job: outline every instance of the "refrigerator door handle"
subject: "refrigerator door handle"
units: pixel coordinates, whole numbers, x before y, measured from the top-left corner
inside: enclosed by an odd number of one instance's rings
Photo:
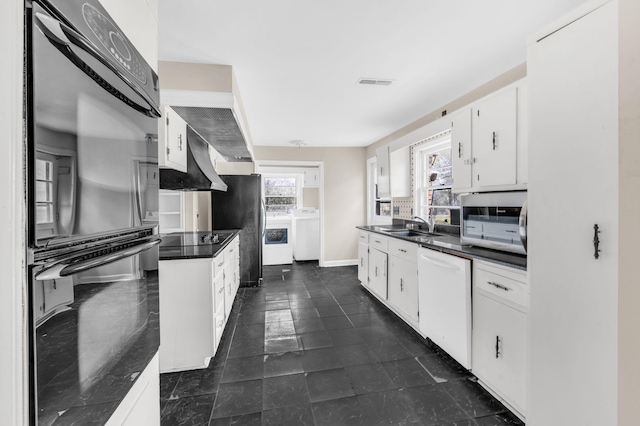
[[[160,238],[154,239],[145,238],[126,245],[107,249],[103,248],[87,253],[80,255],[71,255],[45,267],[35,275],[35,280],[50,280],[72,275],[100,266],[138,254],[155,246],[161,242]]]
[[[261,202],[263,214],[263,219],[264,217],[262,228],[262,237],[264,237],[265,236],[266,228],[267,215],[266,206],[264,199],[261,198]]]

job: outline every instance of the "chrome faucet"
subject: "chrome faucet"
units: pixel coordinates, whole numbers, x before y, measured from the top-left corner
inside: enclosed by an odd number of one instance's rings
[[[428,231],[432,233],[434,232],[435,227],[435,223],[432,215],[428,215],[428,220],[426,220],[418,216],[413,216],[412,220],[413,219],[417,219],[422,222],[426,224],[428,227]]]

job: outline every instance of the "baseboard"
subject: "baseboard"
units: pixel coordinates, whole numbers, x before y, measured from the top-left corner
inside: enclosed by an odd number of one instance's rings
[[[349,259],[345,260],[325,261],[324,260],[322,267],[334,267],[349,266],[353,266],[358,265],[358,259]]]

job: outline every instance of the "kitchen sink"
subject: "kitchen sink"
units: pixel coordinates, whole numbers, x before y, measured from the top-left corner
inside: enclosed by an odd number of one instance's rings
[[[392,230],[384,231],[392,235],[412,238],[421,238],[437,236],[438,234],[426,232],[407,229],[402,230]]]

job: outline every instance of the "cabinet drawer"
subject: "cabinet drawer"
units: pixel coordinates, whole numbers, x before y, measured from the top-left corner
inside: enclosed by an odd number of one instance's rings
[[[363,231],[359,231],[359,242],[363,242],[366,244],[370,243],[369,242],[370,233]]]
[[[388,253],[411,262],[417,262],[417,244],[412,243],[403,241],[396,239],[390,239],[388,243]]]
[[[529,290],[526,281],[526,276],[520,274],[514,270],[491,267],[483,263],[476,263],[474,278],[474,285],[476,289],[494,296],[496,296],[512,306],[527,309],[529,304]]]
[[[377,234],[371,234],[369,238],[369,243],[371,247],[374,247],[383,252],[387,253],[388,251],[388,239]]]
[[[212,266],[212,276],[215,277],[219,274],[221,273],[224,268],[225,264],[223,255],[219,255],[214,258],[213,257]]]
[[[225,264],[229,263],[233,260],[237,253],[237,246],[233,243],[232,243],[225,249],[223,253],[223,257]]]

